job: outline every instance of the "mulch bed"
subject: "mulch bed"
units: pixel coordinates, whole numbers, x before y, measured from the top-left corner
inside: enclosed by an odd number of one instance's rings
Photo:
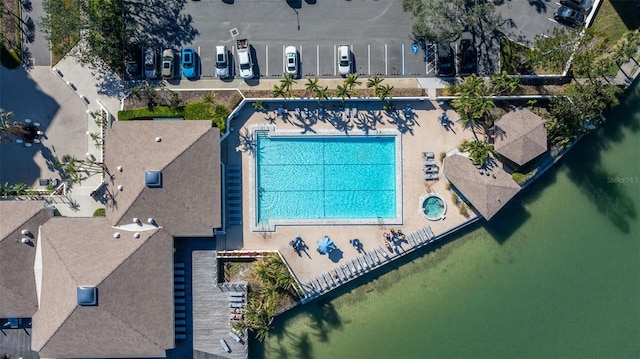
[[[20,47],[18,34],[19,29],[15,17],[19,15],[18,2],[15,0],[2,0],[4,6],[4,10],[2,14],[2,27],[4,38],[5,39],[4,44],[8,50],[13,50]]]
[[[208,90],[206,91],[176,91],[176,92],[165,89],[156,90],[157,97],[156,102],[160,105],[169,105],[174,93],[178,94],[181,105],[201,101],[208,94],[212,92]],[[219,90],[215,92],[215,102],[226,105],[232,111],[242,99],[242,96],[236,90]],[[142,108],[147,106],[148,101],[145,93],[142,90],[139,97],[132,95],[127,97],[124,101],[124,110],[128,110]]]

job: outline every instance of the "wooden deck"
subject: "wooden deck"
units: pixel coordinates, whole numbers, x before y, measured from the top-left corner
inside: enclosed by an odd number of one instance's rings
[[[4,328],[0,330],[0,358],[4,353],[8,354],[10,358],[17,358],[21,357],[25,359],[39,359],[39,354],[31,350],[31,329],[20,328],[16,329],[8,329]],[[2,326],[3,322],[0,326]]]
[[[242,297],[246,299],[246,285],[241,283],[227,283],[218,286],[217,279],[217,257],[215,251],[194,251],[192,255],[192,279],[193,288],[192,295],[193,310],[192,314],[193,320],[193,351],[201,356],[206,357],[205,353],[222,358],[248,358],[248,348],[246,335],[241,335],[241,342],[236,341],[233,336],[229,335],[231,329],[229,325],[231,311],[229,307],[230,301],[230,293],[237,292],[244,292]],[[231,351],[226,351],[221,343],[222,338]],[[246,302],[239,302],[242,307]],[[237,303],[234,298],[233,303]]]

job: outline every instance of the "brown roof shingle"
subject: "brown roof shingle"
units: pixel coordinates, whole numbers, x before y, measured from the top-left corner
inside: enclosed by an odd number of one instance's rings
[[[510,200],[518,193],[521,188],[502,168],[494,167],[490,170],[483,170],[485,174],[481,174],[478,168],[474,165],[470,159],[461,155],[455,154],[445,158],[443,168],[443,174],[481,214],[484,218],[488,220],[492,217]],[[490,175],[486,175],[486,171],[489,171]]]
[[[219,129],[212,127],[210,121],[124,121],[114,123],[112,128],[107,131],[105,137],[105,162],[111,176],[107,188],[113,199],[107,202],[107,217],[113,225],[131,224],[134,217],[146,222],[148,218],[154,218],[158,224],[175,236],[211,236],[213,228],[221,227],[221,189]],[[144,174],[146,170],[162,171],[162,188],[150,188],[145,185]],[[117,170],[120,165],[123,171]],[[122,190],[117,189],[121,184]]]
[[[140,232],[140,238],[134,239],[133,232],[121,231],[119,240],[113,236],[116,231],[105,218],[68,218],[56,217],[41,227],[40,245],[42,252],[42,287],[39,294],[40,308],[33,317],[32,349],[39,352],[41,357],[165,357],[165,350],[174,348],[173,305],[173,237],[163,229],[153,229]],[[95,306],[78,306],[76,290],[78,286],[96,286],[98,302]]]
[[[512,161],[521,166],[543,153],[547,151],[547,134],[543,119],[526,108],[522,108],[510,112],[500,118],[495,124],[495,148],[497,152]]]
[[[43,207],[45,203],[41,201],[0,201],[0,294],[0,317],[31,317],[37,310],[36,284],[33,272],[34,265],[36,237],[40,226],[53,216],[53,209]],[[27,237],[20,232],[24,229],[30,230],[32,245],[22,243],[22,238]]]

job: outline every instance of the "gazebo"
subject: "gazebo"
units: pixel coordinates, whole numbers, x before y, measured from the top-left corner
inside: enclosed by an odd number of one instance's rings
[[[518,166],[522,167],[535,158],[539,156],[547,151],[547,133],[544,126],[545,122],[542,118],[529,110],[525,108],[519,108],[503,116],[495,122],[495,127],[494,132],[495,136],[494,147],[497,153],[506,158]]]

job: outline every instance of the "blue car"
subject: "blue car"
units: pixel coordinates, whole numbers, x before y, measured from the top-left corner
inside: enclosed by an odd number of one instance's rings
[[[196,57],[195,52],[193,48],[183,48],[181,52],[181,63],[182,73],[185,77],[189,79],[193,79],[197,78],[197,72]]]

